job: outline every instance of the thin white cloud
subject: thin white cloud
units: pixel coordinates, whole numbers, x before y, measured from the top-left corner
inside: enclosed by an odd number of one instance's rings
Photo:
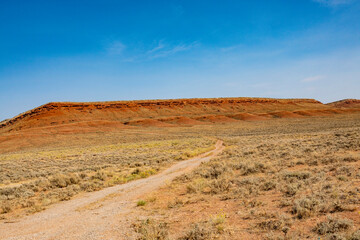
[[[316,2],[332,7],[336,7],[340,5],[342,5],[349,4],[353,2],[353,0],[313,0]]]
[[[313,82],[321,80],[325,78],[325,76],[319,75],[315,76],[313,76],[302,79],[301,82]]]
[[[118,55],[123,53],[123,52],[126,48],[126,47],[122,42],[118,41],[115,41],[111,43],[107,48],[107,53],[111,55]]]
[[[163,47],[155,52],[156,51],[152,51],[148,56],[148,59],[154,59],[167,57],[173,55],[177,53],[186,51],[194,47],[197,43],[195,42],[187,45],[185,44],[181,44],[167,48]]]
[[[148,51],[147,50],[147,54],[151,54],[155,52],[157,52],[162,49],[165,48],[165,44],[163,44],[163,41],[159,41],[158,45],[157,46],[153,48]]]
[[[127,54],[123,55],[122,60],[124,62],[137,62],[148,61],[161,58],[165,58],[179,53],[187,51],[198,45],[198,42],[193,42],[189,44],[183,44],[183,43],[176,45],[172,45],[165,43],[162,39],[157,45],[147,49],[138,49],[134,48],[132,49],[128,49]],[[126,47],[120,42],[114,42],[107,50],[108,53],[112,55],[118,55],[122,54]]]

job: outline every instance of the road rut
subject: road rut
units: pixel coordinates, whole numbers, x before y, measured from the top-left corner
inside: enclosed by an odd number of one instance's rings
[[[103,240],[134,239],[129,221],[133,210],[139,197],[155,190],[174,179],[176,177],[191,171],[203,162],[208,161],[222,151],[224,147],[223,142],[219,140],[215,145],[215,149],[211,151],[191,159],[179,162],[162,172],[156,175],[143,179],[136,180],[128,183],[111,187],[95,192],[87,193],[80,197],[65,202],[61,202],[52,206],[46,210],[20,219],[12,223],[0,222],[0,240],[28,240],[32,239],[41,240]]]

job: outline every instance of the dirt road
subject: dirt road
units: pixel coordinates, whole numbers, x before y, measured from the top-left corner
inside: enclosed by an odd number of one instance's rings
[[[32,239],[37,240],[48,239],[57,240],[61,239],[72,240],[103,240],[134,239],[134,235],[130,227],[131,221],[137,217],[132,211],[136,206],[136,202],[140,196],[151,192],[182,174],[189,172],[203,162],[209,161],[212,157],[220,153],[224,149],[222,141],[218,141],[215,146],[214,150],[191,159],[180,162],[160,173],[151,177],[130,182],[129,183],[107,188],[100,191],[85,194],[82,196],[66,202],[59,203],[44,211],[23,218],[12,223],[0,222],[0,240],[9,240]]]

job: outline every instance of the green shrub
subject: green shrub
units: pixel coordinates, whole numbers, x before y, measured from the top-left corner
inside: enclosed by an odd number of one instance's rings
[[[145,206],[146,205],[146,201],[142,200],[140,200],[137,202],[137,206]]]

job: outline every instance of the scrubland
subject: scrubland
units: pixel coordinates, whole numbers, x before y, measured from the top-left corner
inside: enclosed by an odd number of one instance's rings
[[[178,239],[185,240],[230,239],[336,239],[356,240],[360,237],[360,114],[339,115],[293,119],[277,119],[265,121],[242,121],[231,123],[165,128],[142,128],[115,133],[99,133],[97,137],[87,139],[86,144],[62,145],[58,147],[39,148],[0,154],[0,218],[7,219],[43,210],[54,203],[70,199],[87,191],[93,191],[109,186],[147,177],[165,169],[174,163],[211,150],[217,140],[222,140],[226,148],[222,153],[208,162],[202,164],[193,172],[180,176],[160,189],[137,199],[129,216],[138,239]]]
[[[133,226],[139,235],[139,239],[346,239],[350,240],[360,239],[360,119],[358,115],[346,118],[320,119],[288,121],[268,123],[257,123],[256,130],[249,131],[229,125],[222,125],[214,133],[224,141],[226,148],[221,155],[202,165],[193,172],[179,177],[161,190],[143,197],[146,204],[139,207],[138,219]]]
[[[143,141],[139,139],[135,142],[92,146],[74,147],[69,147],[57,149],[49,149],[38,151],[30,151],[0,155],[0,218],[6,218],[10,216],[22,215],[40,211],[52,204],[61,201],[68,200],[79,193],[95,191],[107,187],[150,176],[166,168],[174,162],[184,160],[212,149],[215,141],[209,138],[176,138],[172,140],[151,140]]]

